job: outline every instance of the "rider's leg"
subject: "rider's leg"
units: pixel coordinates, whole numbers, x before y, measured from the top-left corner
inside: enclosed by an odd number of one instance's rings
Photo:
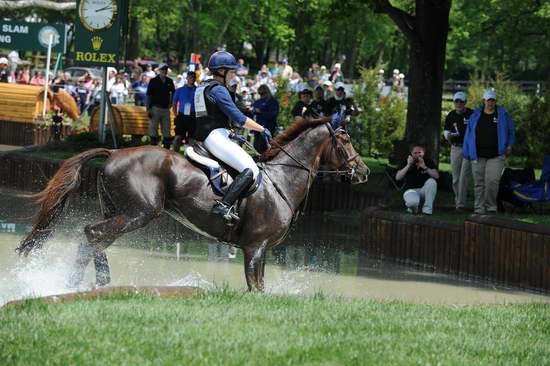
[[[230,216],[231,207],[243,192],[249,188],[258,175],[259,170],[253,159],[238,145],[229,139],[229,130],[221,128],[212,131],[204,142],[207,149],[218,158],[234,168],[240,173],[228,188],[227,192],[222,201],[215,204],[213,208],[212,212],[223,216],[228,220],[239,218],[234,214]]]

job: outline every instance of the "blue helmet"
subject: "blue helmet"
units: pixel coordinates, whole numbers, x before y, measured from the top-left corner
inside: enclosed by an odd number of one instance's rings
[[[209,70],[228,69],[237,69],[237,62],[235,58],[231,53],[224,51],[218,51],[211,55],[209,60],[208,65]]]

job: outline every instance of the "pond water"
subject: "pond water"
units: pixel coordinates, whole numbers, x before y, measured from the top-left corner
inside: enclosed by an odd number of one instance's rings
[[[398,265],[370,259],[367,253],[361,250],[359,243],[359,217],[340,214],[303,216],[285,242],[269,252],[266,268],[266,292],[278,294],[308,295],[320,292],[328,296],[351,298],[396,300],[418,303],[443,304],[492,304],[550,302],[550,297],[474,282],[459,280],[447,275],[421,271]],[[225,286],[240,290],[246,288],[242,253],[237,249],[234,259],[229,247],[189,232],[175,236],[157,229],[153,221],[152,226],[121,238],[107,250],[113,278],[110,286],[143,285],[177,285],[198,286],[206,289]],[[46,244],[44,251],[26,258],[19,257],[13,250],[29,228],[33,207],[26,199],[15,197],[19,192],[0,188],[0,306],[9,301],[24,298],[73,292],[78,290],[68,288],[65,281],[75,257],[77,245],[83,238],[83,224],[99,217],[95,202],[88,201],[67,210],[67,214],[56,233]],[[93,288],[94,272],[91,265],[87,271],[81,290]]]

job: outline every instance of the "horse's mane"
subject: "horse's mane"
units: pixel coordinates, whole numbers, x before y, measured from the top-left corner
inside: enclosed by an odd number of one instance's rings
[[[322,121],[317,120],[315,121],[307,120],[303,118],[298,118],[295,122],[285,129],[285,131],[274,138],[271,144],[271,148],[262,153],[258,159],[261,162],[269,161],[275,157],[281,151],[280,147],[285,146],[299,136],[302,132],[306,130],[320,125],[326,123]]]

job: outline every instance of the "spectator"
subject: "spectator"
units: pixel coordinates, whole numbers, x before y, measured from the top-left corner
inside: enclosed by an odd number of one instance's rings
[[[12,50],[7,56],[10,61],[10,74],[11,74],[15,75],[18,65],[21,60],[20,61],[20,56],[17,50]]]
[[[310,118],[315,116],[313,111],[311,108],[311,104],[313,95],[307,84],[302,86],[298,94],[299,99],[294,106],[292,110],[292,115],[295,121],[299,120],[303,118]]]
[[[116,81],[117,71],[114,67],[108,67],[108,78],[106,86],[108,92],[110,89]]]
[[[84,82],[84,86],[90,90],[92,90],[93,86],[93,78],[91,74],[87,72],[84,76],[83,78]]]
[[[79,108],[81,116],[85,111],[86,111],[89,103],[90,102],[91,90],[87,88],[84,84],[84,79],[83,81],[82,79],[78,81],[78,86],[77,84],[76,92],[78,96],[78,102],[77,104]]]
[[[392,77],[390,80],[391,85],[395,88],[399,88],[400,80],[399,73],[400,75],[399,69],[394,69],[393,72]]]
[[[271,75],[266,65],[265,64],[261,66],[260,70],[256,76],[255,80],[256,82],[258,89],[260,85],[267,84],[271,84]]]
[[[63,71],[57,71],[56,73],[56,77],[52,80],[51,84],[51,88],[54,93],[58,91],[61,88],[65,88],[66,82],[66,80],[65,75]]]
[[[236,75],[240,78],[243,83],[246,77],[249,73],[249,69],[245,66],[245,62],[244,59],[240,58],[238,61],[238,63],[236,71]]]
[[[25,67],[24,69],[20,70],[17,81],[18,84],[29,84],[30,80],[30,71],[29,67]]]
[[[322,84],[327,81],[329,81],[330,75],[331,74],[327,72],[327,69],[325,65],[322,65],[320,68],[320,76],[319,83]]]
[[[160,123],[163,137],[162,143],[165,148],[169,149],[171,145],[171,131],[170,108],[175,91],[175,87],[171,78],[167,77],[168,69],[168,65],[164,64],[159,66],[159,74],[150,81],[147,90],[147,110],[151,120],[150,131],[150,145],[157,145],[159,141],[158,134],[158,127]]]
[[[472,168],[474,179],[474,191],[475,195],[474,210],[476,214],[497,213],[497,197],[500,180],[506,157],[510,155],[512,147],[515,142],[515,125],[505,108],[496,104],[496,91],[487,89],[483,97],[484,106],[477,108],[470,117],[464,138],[463,157],[472,161]]]
[[[248,87],[242,87],[241,90],[241,94],[240,92],[242,102],[244,105],[244,106],[248,108],[251,107],[254,101],[254,100],[250,92]]]
[[[381,92],[385,85],[384,75],[385,71],[382,69],[381,68],[378,72],[378,88],[380,92]]]
[[[436,179],[440,178],[435,163],[430,159],[425,156],[425,150],[423,146],[418,145],[414,145],[409,156],[407,157],[406,161],[401,164],[395,178],[398,181],[405,180],[404,188],[405,190],[403,196],[408,213],[418,213],[420,207],[422,207],[421,212],[427,215],[431,215],[433,211],[433,205],[437,192],[437,184]]]
[[[285,58],[280,61],[279,72],[279,74],[283,80],[289,80],[293,75],[293,69],[288,63],[288,59]]]
[[[252,110],[255,116],[256,122],[269,130],[274,137],[277,126],[277,119],[279,111],[279,105],[277,101],[273,96],[270,89],[267,85],[263,84],[258,88],[258,91],[260,98],[252,104]],[[258,152],[262,153],[267,150],[268,146],[262,135],[258,132],[252,132],[255,134],[254,147]]]
[[[7,83],[9,82],[9,70],[8,65],[9,67],[9,62],[7,58],[3,57],[0,57],[0,82]]]
[[[325,98],[325,92],[322,86],[320,85],[319,85],[315,88],[314,93],[314,99],[312,103],[311,102],[311,107],[317,115],[322,116],[326,116],[330,115],[330,111],[329,107],[328,102]]]
[[[288,90],[295,92],[299,92],[300,90],[302,79],[298,73],[297,72],[293,72],[288,82],[288,84],[287,86]]]
[[[335,95],[328,100],[327,104],[327,108],[331,115],[332,114],[338,112],[343,111],[346,117],[348,123],[349,121],[349,116],[356,116],[360,113],[352,97],[346,97],[345,85],[341,82],[337,82],[335,85]]]
[[[341,70],[341,64],[339,63],[335,63],[333,67],[332,71],[330,75],[329,80],[334,83],[341,82],[345,81],[344,80],[344,76]]]
[[[471,175],[471,165],[469,160],[463,159],[462,155],[464,138],[469,119],[473,111],[466,107],[467,98],[464,92],[456,92],[453,97],[455,109],[449,112],[445,120],[445,124],[443,133],[445,138],[451,145],[451,151],[450,155],[453,185],[453,189],[455,196],[455,206],[457,211],[463,211],[466,203],[468,183]]]
[[[175,86],[176,89],[183,87],[185,84],[186,86],[186,80],[183,79],[183,75],[182,74],[178,74],[176,77]]]
[[[127,91],[126,85],[123,79],[123,75],[119,74],[115,76],[115,81],[108,91],[110,94],[111,103],[120,105],[125,103],[125,99],[128,94],[128,89]]]
[[[76,91],[76,87],[72,79],[67,79],[65,88],[68,93],[74,98],[75,102],[79,103],[78,102],[78,96]]]
[[[156,76],[155,72],[153,71],[152,66],[151,64],[147,64],[145,67],[145,69],[144,73],[149,79],[150,80]]]
[[[95,78],[97,79],[93,79],[93,85],[91,89],[92,94],[91,92],[90,102],[88,108],[88,113],[91,117],[93,111],[96,107],[100,105],[101,99],[102,86],[102,82],[101,78]]]
[[[307,84],[308,82],[309,87],[314,88],[319,84],[321,74],[318,63],[313,63],[309,70],[308,71],[308,79]]]
[[[147,104],[147,91],[149,80],[148,76],[145,73],[141,74],[140,80],[136,81],[132,86],[132,87],[134,91],[134,102],[136,106],[146,106]]]
[[[182,144],[186,144],[193,135],[196,125],[196,121],[194,99],[196,88],[195,84],[196,78],[195,72],[187,72],[186,84],[176,90],[173,99],[173,111],[176,116],[175,121],[175,126],[174,151],[179,152]]]
[[[40,71],[35,71],[35,73],[33,77],[31,79],[29,83],[30,85],[39,86],[44,86],[45,82],[44,76],[44,72]]]

